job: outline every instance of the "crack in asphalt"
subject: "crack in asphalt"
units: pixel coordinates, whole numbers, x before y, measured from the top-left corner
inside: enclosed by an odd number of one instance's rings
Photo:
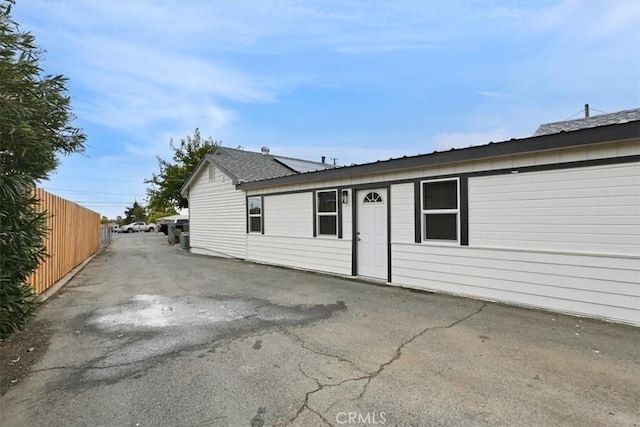
[[[310,395],[322,389],[324,386],[318,379],[307,374],[304,370],[301,365],[302,364],[302,360],[304,356],[302,356],[298,364],[298,368],[301,373],[307,378],[314,380],[316,383],[317,387],[316,389],[306,393],[305,397],[305,401],[301,408],[298,411],[294,419],[298,417],[303,410],[306,409],[314,413],[320,417],[327,425],[331,425],[328,420],[326,420],[324,416],[312,408],[308,404],[308,400]]]
[[[368,372],[361,368],[352,361],[343,357],[318,350],[312,348],[307,346],[306,341],[294,333],[287,329],[277,324],[277,328],[286,335],[294,338],[301,346],[303,348],[317,355],[329,357],[350,365],[358,371],[366,374]]]
[[[482,312],[487,305],[485,301],[479,308],[463,317],[447,325],[430,327],[425,328],[402,343],[397,348],[393,357],[379,366],[375,371],[368,373],[358,368],[362,372],[367,374],[360,377],[352,378],[348,378],[335,384],[323,384],[317,379],[306,374],[306,372],[301,368],[302,357],[298,365],[300,372],[306,377],[315,381],[318,387],[306,393],[304,402],[293,417],[288,421],[286,425],[292,424],[299,416],[306,409],[316,414],[329,426],[334,426],[323,415],[309,406],[309,400],[310,396],[322,390],[326,387],[338,387],[347,382],[354,382],[366,380],[362,390],[356,398],[348,400],[353,401],[361,399],[366,392],[371,381],[389,366],[400,358],[405,347],[424,335],[428,332],[432,331],[452,328],[461,323]],[[307,348],[309,350],[317,354],[338,358],[338,356],[331,355],[321,352],[317,352]],[[340,401],[336,401],[323,412],[325,414],[335,406]],[[304,340],[287,331],[301,342],[304,344]],[[351,363],[354,367],[358,367],[354,363],[344,359],[344,361]]]
[[[326,385],[322,384],[319,379],[308,374],[306,372],[302,367],[302,363],[305,356],[302,354],[298,363],[298,368],[304,377],[313,380],[316,384],[317,388],[309,391],[305,393],[305,400],[294,416],[285,424],[288,425],[295,421],[305,409],[315,414],[327,425],[332,426],[332,424],[319,412],[309,406],[308,401],[311,395],[323,389]],[[362,372],[353,362],[347,360],[337,356],[322,352],[316,351],[305,346],[305,341],[295,334],[285,328],[278,326],[279,329],[286,335],[293,337],[300,343],[301,347],[315,354],[326,356],[338,359],[338,360],[347,362]]]
[[[397,348],[393,358],[379,366],[379,367],[372,375],[368,376],[366,384],[364,386],[362,391],[355,400],[362,398],[366,392],[371,380],[381,373],[385,368],[400,358],[403,348],[417,339],[421,337],[426,333],[434,330],[447,329],[451,328],[459,324],[480,313],[486,307],[487,303],[485,301],[477,310],[458,320],[448,325],[442,326],[430,327],[426,328],[403,343]]]
[[[311,376],[305,372],[301,365],[302,365],[302,361],[303,357],[301,357],[299,362],[297,366],[298,366],[299,371],[307,378],[315,381],[316,385],[320,388],[322,387],[322,385],[319,380],[315,377]]]
[[[54,367],[44,368],[33,370],[30,372],[44,372],[54,370],[66,370],[64,369],[73,370],[80,370],[103,369],[108,369],[137,364],[143,363],[143,361],[133,361],[131,362],[123,363],[104,366],[58,366]]]
[[[298,410],[294,416],[285,424],[288,425],[292,423],[299,417],[302,412],[306,409],[314,413],[320,417],[326,425],[332,426],[332,424],[321,414],[309,406],[308,403],[309,397],[313,394],[323,389],[324,387],[317,378],[308,375],[301,366],[302,360],[302,356],[298,365],[299,371],[307,378],[314,380],[316,382],[317,388],[313,390],[306,392],[304,401],[302,405]]]

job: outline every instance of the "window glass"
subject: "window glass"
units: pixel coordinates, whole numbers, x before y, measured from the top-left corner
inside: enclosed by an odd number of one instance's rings
[[[336,191],[328,191],[324,192],[318,192],[317,195],[318,201],[317,208],[318,212],[337,212]]]
[[[261,232],[261,218],[259,217],[250,217],[250,224],[249,231],[252,232]]]
[[[453,180],[448,181],[444,181],[428,182],[423,184],[423,209],[426,210],[449,209],[457,209],[458,205],[457,198],[457,181]]]
[[[383,203],[383,200],[379,193],[375,192],[369,192],[365,197],[363,201],[365,203]]]
[[[457,240],[457,214],[425,214],[425,227],[427,239],[432,240]]]
[[[261,214],[261,200],[258,196],[254,198],[249,198],[249,213],[252,214]]]
[[[324,235],[337,235],[337,216],[333,215],[327,215],[325,216],[319,216],[318,227],[319,225],[319,234]]]

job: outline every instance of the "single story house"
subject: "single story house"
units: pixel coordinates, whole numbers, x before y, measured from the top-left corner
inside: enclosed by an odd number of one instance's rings
[[[262,154],[220,147],[201,161],[181,190],[189,200],[191,252],[221,256],[378,281],[392,285],[479,298],[640,325],[640,109],[584,119],[544,125],[531,137],[344,167],[273,156],[264,148]]]

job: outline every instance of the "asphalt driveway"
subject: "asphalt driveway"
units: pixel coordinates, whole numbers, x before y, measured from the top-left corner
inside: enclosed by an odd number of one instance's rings
[[[410,425],[415,426],[448,425],[599,425],[640,426],[640,328],[619,325],[443,295],[423,293],[238,261],[191,255],[167,244],[164,234],[117,235],[112,246],[100,254],[40,311],[38,319],[50,325],[48,350],[26,378],[0,397],[0,410],[2,426],[117,426]]]

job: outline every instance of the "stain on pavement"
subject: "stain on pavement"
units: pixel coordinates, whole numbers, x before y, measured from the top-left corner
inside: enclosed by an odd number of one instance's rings
[[[285,326],[302,325],[331,317],[335,313],[347,309],[342,301],[326,305],[311,305],[281,306],[259,298],[189,296],[173,297],[143,294],[135,296],[125,303],[96,310],[86,320],[90,332],[106,338],[111,337],[123,343],[110,350],[103,356],[88,363],[82,371],[81,382],[107,381],[111,382],[140,373],[169,356],[185,350],[210,344],[221,339],[247,336],[257,331],[278,325]],[[262,343],[259,339],[252,347],[259,350]]]
[[[263,427],[265,423],[264,418],[264,417],[266,413],[266,408],[264,407],[260,407],[257,412],[256,416],[251,420],[250,426],[253,427]]]

